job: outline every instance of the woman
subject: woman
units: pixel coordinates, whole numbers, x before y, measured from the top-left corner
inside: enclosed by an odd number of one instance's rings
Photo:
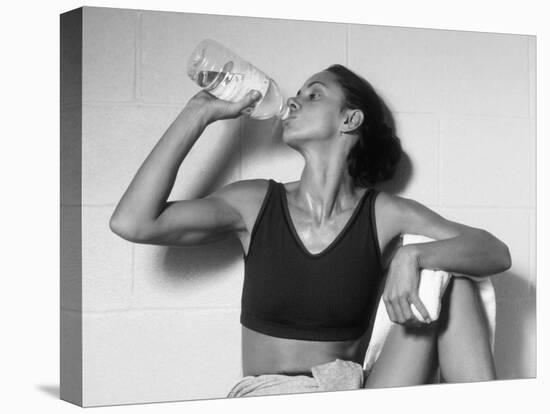
[[[453,278],[443,300],[441,317],[433,324],[417,293],[420,269],[425,268],[482,277],[505,271],[511,264],[507,246],[488,232],[447,220],[417,202],[373,189],[374,184],[392,176],[401,152],[399,142],[384,123],[381,103],[369,83],[341,65],[334,65],[310,77],[294,98],[289,99],[290,115],[283,123],[283,141],[304,156],[305,166],[299,181],[284,184],[262,179],[236,181],[201,199],[167,202],[178,168],[207,125],[217,120],[235,118],[250,111],[259,96],[251,93],[239,103],[224,102],[203,91],[193,96],[145,160],[117,206],[110,223],[112,231],[135,243],[184,246],[214,242],[234,233],[243,246],[245,269],[241,316],[243,372],[246,377],[234,387],[229,396],[420,384],[430,381],[438,365],[446,382],[489,380],[496,377],[487,333],[471,279]],[[381,290],[389,317],[394,323],[373,370],[364,378],[361,370]],[[398,237],[407,233],[431,237],[435,242],[400,246]],[[427,323],[417,320],[411,310],[412,303]]]

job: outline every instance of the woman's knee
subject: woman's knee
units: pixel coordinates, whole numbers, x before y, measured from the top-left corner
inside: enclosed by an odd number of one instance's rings
[[[456,313],[460,314],[465,308],[469,311],[482,312],[479,303],[478,292],[476,286],[476,282],[469,278],[453,276],[450,281],[441,301],[440,316],[438,322],[440,331],[445,330],[448,326],[451,315]]]
[[[496,375],[490,342],[488,325],[481,305],[476,282],[467,278],[453,277],[451,282],[442,302],[438,343],[439,359],[442,370],[442,374],[447,382],[464,382],[490,380],[495,379]]]

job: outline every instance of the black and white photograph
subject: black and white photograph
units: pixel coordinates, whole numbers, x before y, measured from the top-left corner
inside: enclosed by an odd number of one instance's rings
[[[537,36],[524,34],[213,14],[124,8],[86,6],[60,13],[60,400],[83,407],[91,407],[263,396],[274,396],[342,391],[370,394],[379,390],[537,378],[536,295],[537,291],[536,92]]]

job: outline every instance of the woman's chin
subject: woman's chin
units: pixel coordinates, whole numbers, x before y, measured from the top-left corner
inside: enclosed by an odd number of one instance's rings
[[[281,138],[282,136],[282,141],[288,144],[292,141],[293,141],[293,136],[292,132],[285,128],[283,128]]]
[[[292,145],[296,145],[301,141],[299,137],[295,134],[291,132],[287,131],[283,131],[282,136],[282,141],[286,144],[292,146]]]

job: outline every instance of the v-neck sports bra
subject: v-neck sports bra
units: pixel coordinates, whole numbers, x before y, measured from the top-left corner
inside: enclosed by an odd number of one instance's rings
[[[252,229],[248,254],[244,256],[245,268],[240,321],[243,326],[258,332],[282,338],[317,341],[340,341],[360,338],[373,321],[380,297],[383,274],[374,213],[374,201],[378,192],[371,188],[365,192],[345,226],[334,240],[321,253],[313,254],[306,249],[297,233],[290,216],[284,185],[270,179],[268,189]]]

